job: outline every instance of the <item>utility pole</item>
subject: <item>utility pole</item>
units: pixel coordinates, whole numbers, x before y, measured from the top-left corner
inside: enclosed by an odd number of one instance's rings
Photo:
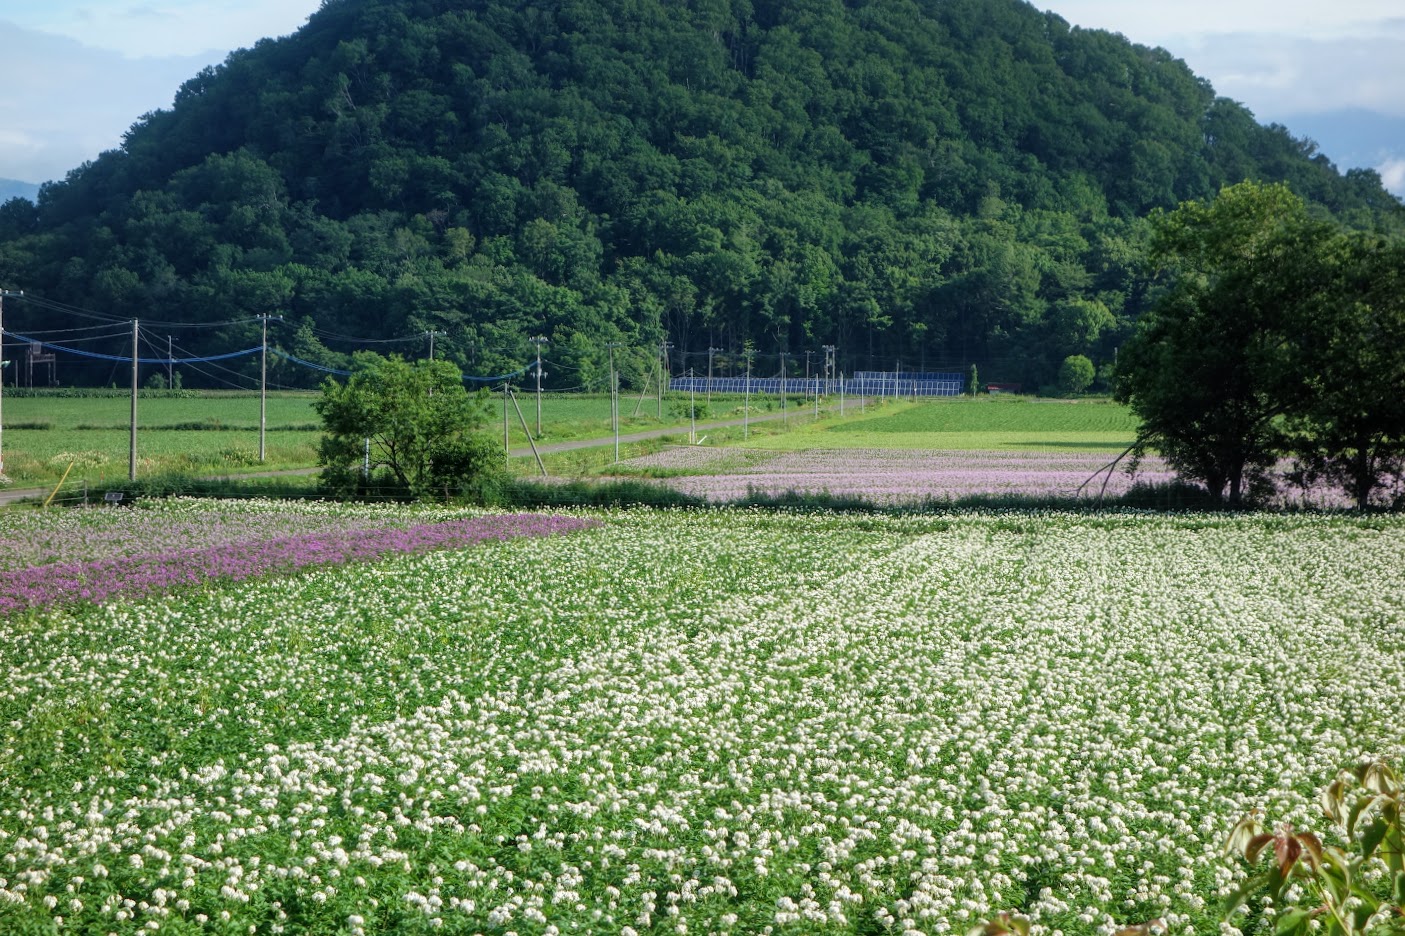
[[[173,356],[172,349],[173,345],[172,336],[168,335],[168,375],[167,390],[174,390],[173,375]]]
[[[130,410],[129,454],[129,481],[136,481],[137,459],[137,454],[138,376],[138,344],[139,324],[137,319],[132,319],[132,326],[131,397]]]
[[[5,364],[3,346],[3,301],[5,297],[23,298],[23,291],[14,292],[0,289],[0,478],[4,478],[3,441],[3,396],[4,368]]]
[[[749,347],[744,350],[746,366],[744,389],[744,440],[749,439],[749,402],[751,387],[751,370],[754,351]]]
[[[786,351],[780,351],[780,395],[784,421],[788,426],[788,413],[786,397]]]
[[[282,317],[265,313],[258,316],[262,322],[262,341],[260,353],[261,372],[260,391],[260,422],[259,445],[259,460],[262,464],[266,460],[266,404],[267,370],[266,362],[267,356],[267,332],[268,322],[271,318],[282,322]]]
[[[671,369],[669,364],[668,353],[674,344],[661,340],[660,347],[659,370],[659,382],[657,404],[657,419],[662,422],[662,407],[666,378]]]
[[[695,390],[695,374],[693,369],[690,369],[689,374],[690,410],[690,444],[696,444],[696,413]]]
[[[447,337],[447,333],[441,331],[429,330],[425,333],[428,339],[428,360],[432,362],[434,359],[434,341],[435,337]]]
[[[541,351],[543,345],[548,344],[548,340],[543,336],[534,336],[529,341],[536,346],[536,436],[539,440],[542,435],[542,376],[543,378]]]
[[[720,352],[722,349],[714,347],[708,347],[708,380],[706,398],[706,402],[710,407],[711,399],[711,393],[713,385],[713,362],[714,354]]]
[[[620,342],[607,342],[607,347],[609,354],[610,382],[611,419],[614,438],[614,460],[617,465],[620,457],[618,390],[615,366],[615,349],[620,346]]]

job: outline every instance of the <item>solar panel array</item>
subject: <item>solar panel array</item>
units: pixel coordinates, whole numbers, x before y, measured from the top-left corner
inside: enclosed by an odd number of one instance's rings
[[[851,395],[940,397],[959,396],[965,392],[965,378],[960,373],[919,373],[897,374],[893,372],[860,371],[842,382],[842,391]],[[837,396],[841,391],[841,381],[837,379],[773,378],[715,377],[676,377],[670,379],[670,391],[703,393],[742,394],[749,392],[756,395],[805,394],[819,393],[828,396]]]

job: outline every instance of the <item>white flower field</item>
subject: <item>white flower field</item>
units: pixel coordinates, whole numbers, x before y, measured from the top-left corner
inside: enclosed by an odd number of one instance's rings
[[[961,932],[999,910],[1019,911],[1043,934],[1094,934],[1161,917],[1175,933],[1220,933],[1219,902],[1242,872],[1221,855],[1226,833],[1250,809],[1320,830],[1317,789],[1364,757],[1405,755],[1405,517],[999,513],[899,516],[636,510],[589,514],[600,524],[104,604],[35,608],[0,616],[0,931],[287,933],[907,934]],[[383,527],[406,525],[404,510],[385,510]]]

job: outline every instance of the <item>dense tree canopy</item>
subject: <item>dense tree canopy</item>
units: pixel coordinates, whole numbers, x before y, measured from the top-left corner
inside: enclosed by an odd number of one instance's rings
[[[1152,255],[1171,282],[1142,320],[1118,360],[1116,397],[1130,404],[1141,421],[1135,451],[1158,450],[1183,477],[1203,484],[1214,497],[1240,503],[1285,458],[1296,458],[1302,475],[1335,481],[1363,508],[1386,476],[1400,477],[1405,455],[1405,306],[1400,287],[1405,278],[1405,248],[1310,216],[1306,203],[1283,184],[1245,183],[1223,189],[1214,200],[1192,201],[1153,217]]]
[[[304,360],[345,365],[348,335],[384,339],[442,330],[442,352],[471,374],[520,368],[535,333],[553,340],[553,386],[603,386],[606,341],[639,349],[624,373],[643,374],[648,349],[667,339],[683,354],[720,346],[726,368],[750,339],[762,356],[838,344],[843,368],[979,364],[987,379],[1052,384],[1063,359],[1078,354],[1105,365],[1151,298],[1138,274],[1148,236],[1144,216],[1248,178],[1284,181],[1320,211],[1362,230],[1398,231],[1401,208],[1370,171],[1341,174],[1309,143],[1223,99],[1170,54],[1072,26],[1019,0],[686,0],[563,0],[525,5],[494,0],[328,0],[298,34],[241,51],[184,83],[172,108],[147,114],[114,150],[43,190],[37,205],[17,200],[0,207],[0,279],[9,287],[110,314],[172,322],[227,322],[270,311],[284,315],[272,340]],[[194,351],[247,346],[253,325],[227,325],[190,339]],[[42,329],[40,312],[15,308],[13,329]],[[283,383],[309,378],[285,368]]]

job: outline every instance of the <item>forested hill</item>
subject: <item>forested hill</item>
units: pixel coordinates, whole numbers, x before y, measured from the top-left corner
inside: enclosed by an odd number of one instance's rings
[[[280,313],[269,340],[297,356],[335,367],[352,346],[337,335],[385,338],[440,331],[438,348],[472,373],[498,373],[524,364],[533,334],[550,338],[551,385],[601,385],[607,341],[634,349],[636,369],[662,339],[673,343],[675,373],[712,347],[737,353],[749,340],[765,362],[836,344],[844,369],[981,365],[983,376],[1041,384],[1069,353],[1106,361],[1148,299],[1138,273],[1147,213],[1248,178],[1286,181],[1318,207],[1355,226],[1399,231],[1401,208],[1372,171],[1341,173],[1283,127],[1263,127],[1170,54],[1071,26],[1018,0],[328,0],[298,34],[237,52],[182,86],[171,109],[144,116],[121,146],[43,190],[37,207],[17,199],[0,208],[0,285],[111,315],[163,322],[216,322]],[[217,352],[257,344],[254,324],[194,331],[176,340],[189,351]],[[7,305],[6,328],[20,333],[73,324],[28,303]],[[285,383],[310,379],[285,365]],[[422,343],[382,348],[422,354]]]

